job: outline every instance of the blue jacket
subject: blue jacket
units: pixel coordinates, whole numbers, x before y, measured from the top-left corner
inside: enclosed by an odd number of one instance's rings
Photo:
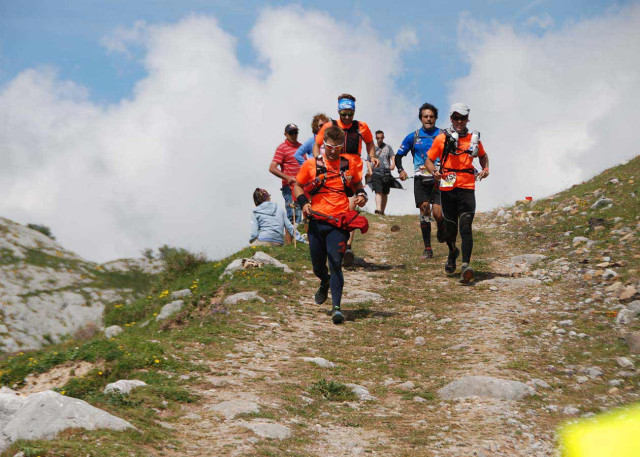
[[[418,132],[418,138],[414,138],[416,132],[412,132],[406,136],[396,154],[401,157],[407,155],[410,151],[413,156],[414,171],[418,174],[424,174],[420,168],[426,161],[428,152],[431,147],[436,136],[440,135],[441,131],[438,127],[435,127],[429,131],[426,131],[423,126]],[[439,159],[437,159],[436,166],[439,166]]]
[[[275,202],[267,201],[254,208],[252,214],[252,228],[249,242],[257,240],[284,244],[284,239],[285,229],[299,241],[305,242],[298,231],[294,229],[293,225],[288,219],[284,210],[278,206]]]
[[[313,157],[312,152],[315,141],[315,134],[314,136],[301,145],[297,150],[294,156],[298,163],[301,165],[309,158]]]

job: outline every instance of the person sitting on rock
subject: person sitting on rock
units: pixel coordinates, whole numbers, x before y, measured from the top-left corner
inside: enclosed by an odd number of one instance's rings
[[[275,246],[282,246],[284,242],[285,229],[293,237],[298,241],[307,243],[298,231],[297,231],[287,217],[285,211],[274,202],[270,202],[270,194],[264,189],[256,188],[253,194],[254,202],[256,206],[252,213],[252,229],[250,237],[250,243],[254,245]]]

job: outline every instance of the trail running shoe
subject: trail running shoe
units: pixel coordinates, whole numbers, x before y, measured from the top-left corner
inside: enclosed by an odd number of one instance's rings
[[[374,212],[374,213],[378,215],[382,215],[384,214],[380,211],[376,209]]]
[[[438,223],[437,226],[437,230],[436,234],[437,240],[439,243],[443,243],[445,242],[444,229],[444,223]]]
[[[322,304],[327,300],[329,287],[329,281],[328,279],[326,283],[321,283],[319,288],[316,293],[314,298],[316,304],[320,305]]]
[[[456,268],[456,260],[459,255],[459,249],[455,247],[454,251],[450,251],[448,255],[447,262],[445,265],[445,272],[450,274],[455,272]]]
[[[344,254],[343,259],[343,266],[348,267],[352,265],[355,258],[355,257],[352,250],[351,249],[347,249]]]
[[[426,247],[428,248],[425,248],[421,257],[421,259],[425,259],[424,260],[428,259],[433,258],[433,252],[431,247]]]
[[[467,263],[463,263],[461,267],[461,273],[460,282],[463,284],[469,284],[473,282],[474,278],[474,271]]]
[[[332,311],[331,318],[332,316],[332,322],[337,325],[342,324],[345,320],[344,316],[341,311],[340,308],[334,307]]]

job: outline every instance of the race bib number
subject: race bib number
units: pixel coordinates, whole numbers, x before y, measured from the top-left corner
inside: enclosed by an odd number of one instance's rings
[[[440,184],[440,188],[453,188],[456,181],[456,177],[457,177],[456,173],[449,173],[442,178]]]

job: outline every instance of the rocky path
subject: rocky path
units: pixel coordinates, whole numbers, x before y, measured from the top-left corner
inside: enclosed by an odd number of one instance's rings
[[[513,252],[506,233],[480,217],[474,227],[488,239],[473,258],[486,262],[479,268],[478,282],[467,288],[443,273],[445,250],[436,245],[436,259],[420,261],[418,227],[407,222],[397,233],[390,231],[394,218],[376,218],[368,235],[357,237],[356,252],[366,260],[345,271],[347,323],[334,327],[325,313],[329,306],[317,307],[311,297],[318,283],[309,269],[299,276],[290,296],[278,301],[277,314],[257,316],[223,361],[209,361],[210,373],[196,386],[202,400],[186,407],[180,420],[165,425],[174,430],[176,439],[166,445],[162,456],[202,455],[399,456],[553,456],[555,430],[560,422],[576,414],[588,412],[586,396],[608,389],[601,374],[589,372],[587,362],[573,363],[581,341],[589,341],[589,334],[566,329],[575,323],[566,324],[568,291],[562,280],[541,282],[538,266],[547,262],[540,253]],[[319,379],[334,380],[348,385],[357,396],[349,401],[330,401],[311,394]],[[631,397],[604,396],[594,403],[604,408],[627,402]],[[206,361],[206,353],[193,346],[193,360]],[[544,266],[550,271],[562,271],[562,264]],[[575,378],[584,367],[588,381]]]

